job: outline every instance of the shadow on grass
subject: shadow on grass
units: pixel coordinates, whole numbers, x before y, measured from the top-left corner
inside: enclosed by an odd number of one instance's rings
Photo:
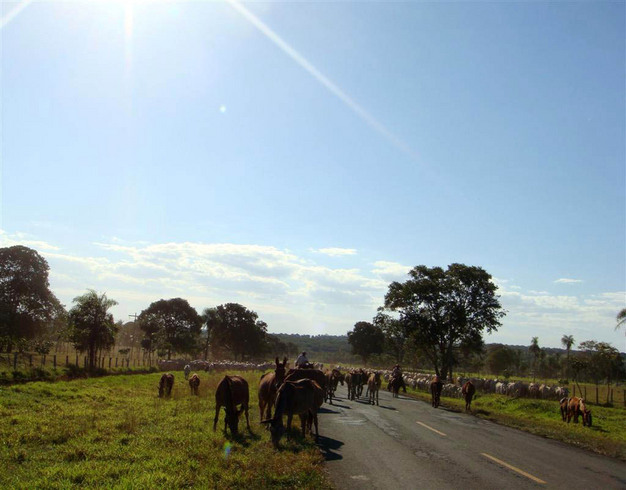
[[[325,461],[331,461],[344,459],[341,455],[335,452],[335,451],[345,444],[341,441],[337,440],[327,437],[320,435],[317,444],[321,451],[324,457]]]

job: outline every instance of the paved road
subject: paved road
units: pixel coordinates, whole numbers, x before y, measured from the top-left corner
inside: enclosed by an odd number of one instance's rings
[[[468,415],[451,412],[442,408],[434,409],[427,403],[402,397],[394,400],[387,391],[380,391],[380,406],[372,406],[360,401],[347,401],[345,388],[341,388],[333,405],[323,404],[319,418],[320,444],[325,454],[330,477],[337,488],[442,489],[493,489],[542,488],[593,489],[626,488],[626,463],[600,456],[557,442],[505,427]]]

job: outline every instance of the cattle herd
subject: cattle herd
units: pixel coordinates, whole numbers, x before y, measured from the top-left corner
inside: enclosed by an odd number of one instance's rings
[[[262,375],[259,381],[258,400],[261,424],[266,425],[270,431],[273,445],[277,448],[283,434],[290,431],[294,414],[299,416],[303,436],[311,432],[314,424],[316,442],[319,436],[317,413],[323,402],[332,403],[338,384],[347,386],[349,401],[363,397],[363,387],[367,390],[365,396],[369,404],[379,405],[378,394],[384,380],[387,384],[387,389],[397,398],[400,389],[406,390],[406,386],[430,392],[432,405],[436,409],[439,405],[441,396],[465,398],[465,411],[471,410],[471,402],[476,392],[493,393],[515,397],[526,397],[559,400],[562,421],[569,423],[573,419],[576,424],[580,415],[584,426],[592,426],[591,412],[582,398],[570,397],[567,388],[519,382],[506,382],[495,379],[457,378],[454,383],[444,383],[437,375],[408,372],[403,375],[393,371],[367,371],[362,368],[345,369],[340,366],[322,371],[322,364],[309,365],[294,369],[287,368],[287,357],[280,361],[277,357],[274,363],[259,364],[227,361],[211,362],[198,360],[189,362],[177,360],[159,361],[160,370],[182,370],[189,383],[191,394],[197,396],[201,378],[196,374],[190,375],[193,370],[218,371],[241,370],[245,371],[274,369]],[[238,433],[238,423],[241,415],[245,413],[247,428],[249,432],[249,383],[241,376],[225,375],[218,385],[215,394],[216,405],[213,429],[216,430],[220,411],[224,406],[224,430],[229,429],[234,436]],[[158,388],[159,397],[170,397],[174,381],[174,375],[165,372],[161,377]],[[283,415],[287,415],[287,427],[283,425]]]

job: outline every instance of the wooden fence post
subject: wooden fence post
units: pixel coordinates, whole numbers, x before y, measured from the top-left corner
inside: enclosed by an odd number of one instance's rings
[[[75,364],[78,368],[79,366],[79,359],[78,354],[76,354],[76,357]]]
[[[29,367],[32,367],[33,363],[33,355],[31,354],[29,354]]]
[[[595,392],[596,390],[596,404],[599,404],[598,393],[598,386],[597,383],[595,388],[596,388]]]
[[[42,366],[45,366],[46,361],[46,357],[45,353],[42,357]]]
[[[16,351],[14,354],[13,366],[14,370],[17,370],[17,360],[18,354]]]
[[[116,356],[115,361],[115,367],[119,366],[118,365],[118,359]]]
[[[66,359],[65,366],[68,367],[69,365],[69,355],[66,355]]]
[[[86,370],[87,366],[87,358],[85,355],[84,360],[84,367]]]
[[[587,390],[585,385],[584,388],[584,397],[583,397],[586,401],[587,397]]]
[[[55,370],[57,366],[57,358],[56,353],[53,357],[53,366]]]
[[[112,362],[112,357],[109,357],[109,364],[108,366],[110,370]]]

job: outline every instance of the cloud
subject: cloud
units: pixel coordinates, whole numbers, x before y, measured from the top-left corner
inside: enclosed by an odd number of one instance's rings
[[[372,273],[378,276],[382,279],[388,282],[397,281],[402,281],[407,279],[408,272],[412,269],[412,267],[395,262],[385,261],[378,261],[374,263],[374,268],[372,269]]]
[[[321,254],[327,255],[333,257],[338,257],[350,255],[356,255],[357,251],[356,249],[340,248],[322,248],[317,250],[313,249],[314,252]]]
[[[34,238],[29,235],[22,233],[7,234],[4,230],[0,230],[0,247],[8,247],[17,245],[21,245],[40,250],[59,250],[59,247],[50,244],[44,241],[34,239]]]
[[[561,278],[554,281],[554,282],[558,284],[572,284],[583,283],[583,280],[567,278]]]

